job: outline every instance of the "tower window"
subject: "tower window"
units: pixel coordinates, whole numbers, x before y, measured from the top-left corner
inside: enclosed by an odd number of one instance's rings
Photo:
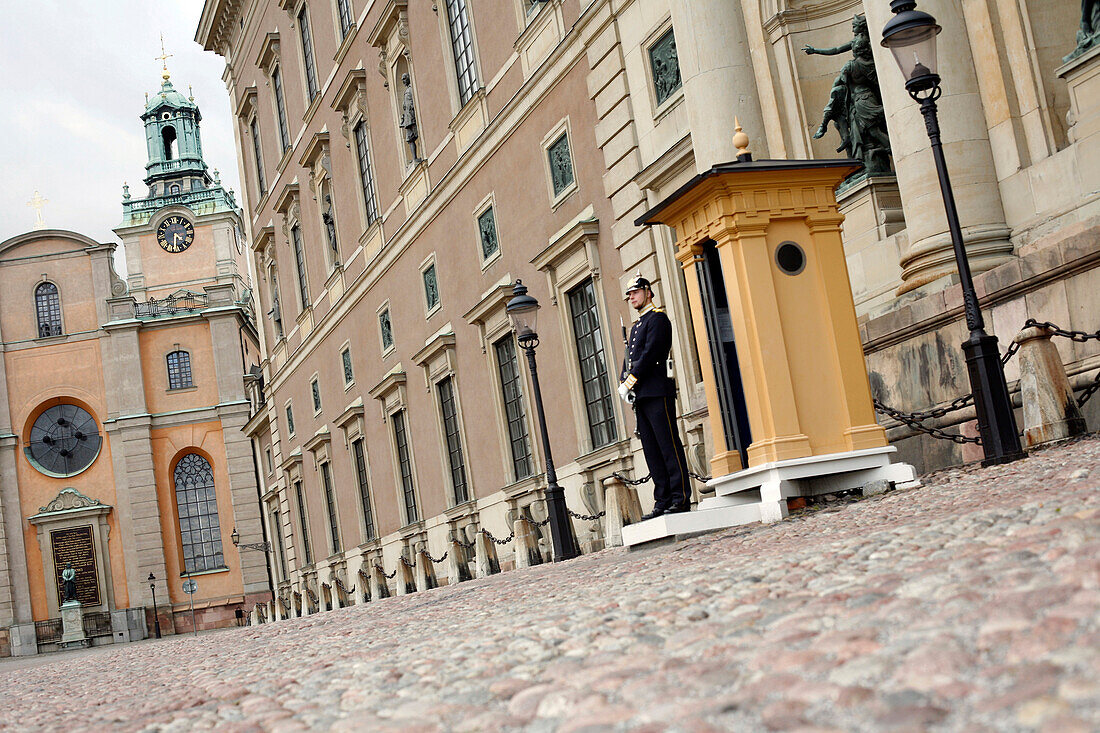
[[[181,188],[180,184],[171,184],[169,187],[169,194],[177,194],[181,193]]]
[[[59,302],[59,294],[56,285],[50,282],[42,282],[35,290],[35,300],[38,328],[38,338],[62,335],[61,313]]]
[[[191,368],[190,356],[188,352],[183,350],[177,350],[167,354],[167,364],[169,389],[181,389],[193,386]]]
[[[174,127],[170,126],[165,126],[162,131],[163,149],[164,160],[174,160],[177,156],[177,136]]]

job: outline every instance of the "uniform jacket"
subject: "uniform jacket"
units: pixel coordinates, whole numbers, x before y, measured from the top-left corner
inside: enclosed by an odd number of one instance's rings
[[[620,381],[627,380],[630,375],[636,380],[632,388],[637,398],[675,396],[675,381],[667,376],[666,363],[669,357],[672,341],[672,329],[670,320],[661,308],[651,307],[646,309],[631,330],[629,340],[630,363],[620,376]]]

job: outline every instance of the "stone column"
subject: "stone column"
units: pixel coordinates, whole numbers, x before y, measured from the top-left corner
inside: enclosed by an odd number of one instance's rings
[[[1014,254],[1003,209],[975,68],[963,15],[957,2],[946,0],[921,0],[920,9],[933,15],[943,29],[938,38],[938,72],[942,80],[943,95],[938,102],[942,141],[972,271],[977,275],[1009,260]],[[942,198],[928,136],[918,103],[910,98],[892,53],[880,45],[882,28],[892,16],[887,2],[864,2],[888,126],[909,240],[901,255],[902,279],[899,295],[957,273]]]
[[[697,171],[702,172],[719,163],[735,160],[737,153],[731,141],[737,116],[745,130],[765,131],[743,15],[739,3],[732,0],[671,0],[670,7]],[[759,147],[764,147],[764,135],[758,132],[754,137]],[[752,151],[760,158],[766,157],[764,149]]]

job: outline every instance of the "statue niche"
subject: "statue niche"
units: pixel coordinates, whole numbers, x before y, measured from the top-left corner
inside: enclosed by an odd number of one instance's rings
[[[1100,0],[1081,0],[1081,23],[1076,35],[1077,45],[1073,51],[1062,60],[1067,63],[1076,58],[1100,43]]]
[[[860,175],[876,175],[891,172],[891,150],[877,74],[871,49],[871,42],[865,17],[857,14],[852,21],[853,39],[835,48],[818,48],[808,45],[801,48],[806,54],[835,55],[851,51],[854,57],[845,63],[834,82],[828,102],[823,111],[823,119],[813,138],[818,139],[823,137],[831,120],[840,136],[842,144],[835,150],[844,152],[850,157],[863,163],[864,169]]]

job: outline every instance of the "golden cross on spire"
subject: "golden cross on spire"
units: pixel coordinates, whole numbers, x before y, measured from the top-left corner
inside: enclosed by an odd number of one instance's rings
[[[162,54],[154,58],[162,61],[162,71],[163,69],[162,77],[166,82],[169,78],[169,73],[167,69],[166,62],[167,58],[174,56],[171,54],[166,54],[164,46],[163,32],[160,36]]]
[[[36,188],[33,198],[25,204],[35,209],[35,215],[36,219],[33,228],[37,230],[46,228],[46,224],[42,215],[42,210],[44,206],[49,201],[42,197]]]

